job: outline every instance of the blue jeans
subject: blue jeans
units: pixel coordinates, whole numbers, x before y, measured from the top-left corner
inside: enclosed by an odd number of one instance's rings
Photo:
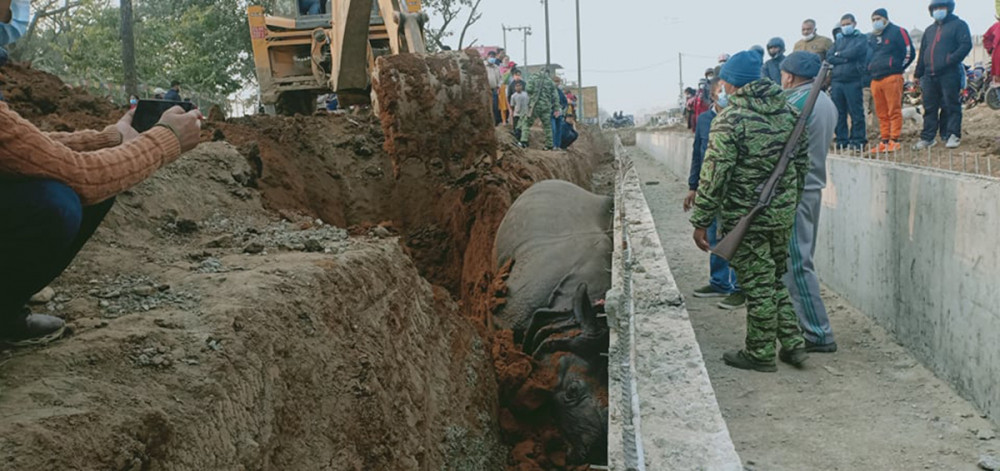
[[[565,119],[563,115],[559,115],[561,116],[557,118],[555,117],[551,118],[552,127],[553,133],[553,148],[562,148],[562,126]]]
[[[0,181],[0,241],[0,331],[4,330],[4,323],[16,322],[29,298],[56,279],[69,265],[82,247],[96,230],[114,203],[113,198],[93,206],[83,207],[77,194],[64,184],[49,180],[25,179]]]
[[[862,146],[868,143],[867,139],[864,109],[863,86],[861,81],[853,81],[851,82],[833,82],[831,89],[831,96],[839,114],[835,132],[837,145],[842,147],[847,146]],[[849,129],[848,125],[848,116],[851,122]]]
[[[735,271],[731,268],[726,260],[713,254],[710,257],[710,271],[711,275],[710,284],[713,288],[722,293],[731,294],[739,291],[739,288]],[[708,242],[713,249],[718,242],[717,232],[718,226],[718,221],[714,220],[707,230]]]
[[[300,12],[306,15],[315,15],[321,12],[322,0],[299,0]]]

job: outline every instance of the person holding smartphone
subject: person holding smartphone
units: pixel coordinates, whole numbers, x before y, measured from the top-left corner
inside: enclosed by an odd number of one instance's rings
[[[112,207],[116,195],[136,185],[199,144],[201,113],[196,110],[185,112],[178,106],[165,111],[152,129],[140,134],[131,127],[135,110],[130,110],[120,121],[100,131],[84,131],[72,133],[44,133],[0,101],[0,346],[13,347],[42,344],[61,337],[65,328],[63,320],[54,316],[31,313],[26,305],[30,297],[56,279],[69,265]],[[15,33],[20,0],[0,0],[0,37],[1,47],[21,35]]]

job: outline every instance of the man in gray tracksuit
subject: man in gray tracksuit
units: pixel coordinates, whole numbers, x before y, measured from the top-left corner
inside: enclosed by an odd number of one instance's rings
[[[820,94],[808,123],[810,171],[806,178],[802,199],[798,206],[790,246],[789,269],[782,279],[789,290],[806,342],[807,352],[831,353],[837,350],[826,309],[820,294],[820,287],[813,262],[821,205],[822,192],[826,185],[826,160],[838,118],[838,111],[831,98],[825,92]],[[800,50],[788,56],[782,64],[782,85],[785,89],[789,103],[801,111],[804,107],[823,62],[817,54]]]

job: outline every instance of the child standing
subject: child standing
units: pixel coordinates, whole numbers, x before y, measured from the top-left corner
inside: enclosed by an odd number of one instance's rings
[[[530,101],[528,94],[524,90],[524,85],[523,81],[515,81],[514,86],[515,92],[511,95],[510,104],[513,111],[513,118],[514,134],[517,140],[521,141],[521,132],[519,126],[520,120],[528,115],[528,109]]]

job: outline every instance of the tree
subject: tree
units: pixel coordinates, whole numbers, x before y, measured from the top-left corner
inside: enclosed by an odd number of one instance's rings
[[[482,13],[478,10],[482,0],[427,0],[422,4],[432,18],[440,19],[440,26],[429,24],[426,28],[428,46],[434,50],[441,50],[445,48],[447,38],[453,37],[455,33],[451,28],[457,24],[465,9],[470,10],[462,27],[457,49],[461,49],[464,45],[465,35],[470,27],[481,19]]]
[[[135,51],[134,24],[134,20],[132,4],[132,0],[121,0],[121,19],[122,60],[124,72],[124,83],[127,93],[138,96],[138,81],[136,68]]]

